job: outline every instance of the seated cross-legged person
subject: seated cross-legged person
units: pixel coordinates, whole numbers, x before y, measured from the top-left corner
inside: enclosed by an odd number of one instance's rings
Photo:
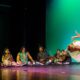
[[[68,52],[64,50],[62,50],[62,63],[65,64],[70,64],[71,62],[71,58]]]
[[[58,49],[57,48],[56,54],[55,54],[53,59],[53,63],[60,64],[62,64],[62,56],[61,58],[62,55],[60,50]]]
[[[48,55],[42,46],[41,47],[40,45],[39,50],[37,57],[37,61],[38,60],[37,64],[43,65],[47,63],[49,55]]]
[[[2,66],[11,66],[16,65],[16,64],[13,59],[13,57],[10,52],[8,48],[7,47],[4,51],[4,54],[2,56]]]
[[[19,53],[17,54],[17,64],[19,64],[19,65],[28,65],[28,64],[35,64],[35,62],[34,61],[30,54],[28,51],[26,51],[25,47],[22,47]],[[28,57],[31,60],[31,62],[28,61]],[[32,62],[32,63],[31,63]]]

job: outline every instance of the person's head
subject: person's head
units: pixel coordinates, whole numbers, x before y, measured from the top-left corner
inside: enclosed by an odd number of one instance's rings
[[[26,48],[24,47],[22,47],[20,51],[23,53],[26,52]]]
[[[43,52],[44,51],[44,47],[43,46],[39,46],[39,52]]]
[[[7,54],[9,54],[10,53],[9,48],[5,48],[4,52]]]
[[[62,54],[65,55],[68,53],[64,50],[62,50]]]
[[[57,49],[57,52],[55,53],[59,54],[60,53],[60,49]]]

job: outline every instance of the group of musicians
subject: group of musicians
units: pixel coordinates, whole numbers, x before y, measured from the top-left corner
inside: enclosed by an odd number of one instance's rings
[[[71,59],[68,53],[66,52],[68,51],[62,50],[57,49],[59,50],[57,50],[55,55],[53,56],[49,56],[47,52],[45,50],[43,46],[41,46],[40,45],[39,50],[37,57],[37,60],[36,61],[34,60],[28,50],[27,52],[25,47],[22,47],[18,53],[16,58],[16,62],[15,62],[11,53],[9,49],[10,48],[6,48],[4,51],[4,55],[3,53],[2,58],[1,66],[17,66],[32,65],[41,65],[56,64],[70,64],[71,60]]]
[[[2,56],[2,62],[0,64],[2,66],[17,66],[32,65],[41,65],[56,64],[70,64],[71,62],[71,58],[68,51],[69,50],[70,51],[72,51],[76,49],[73,48],[78,48],[76,50],[79,50],[80,50],[80,45],[80,41],[75,43],[78,43],[79,46],[76,46],[76,47],[72,44],[71,44],[68,46],[68,50],[63,50],[61,50],[57,49],[56,54],[53,56],[49,56],[47,52],[45,50],[43,46],[41,46],[40,45],[39,50],[36,61],[34,60],[28,50],[27,52],[25,47],[22,47],[18,53],[16,58],[16,62],[15,62],[11,53],[9,49],[10,48],[6,48],[4,51],[4,54]],[[72,39],[79,38],[80,38],[80,35],[76,30],[75,34],[76,32],[76,36],[73,36]]]

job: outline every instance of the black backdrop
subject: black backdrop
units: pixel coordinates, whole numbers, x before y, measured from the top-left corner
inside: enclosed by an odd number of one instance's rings
[[[0,53],[2,56],[3,52],[3,51],[5,47],[9,47],[12,54],[15,60],[16,58],[17,52],[19,51],[20,47],[25,45],[26,47],[30,52],[34,59],[36,59],[37,52],[39,44],[40,45],[46,46],[45,45],[45,12],[44,1],[42,0],[24,0],[17,2],[17,0],[0,0]],[[1,55],[0,58],[1,60]]]

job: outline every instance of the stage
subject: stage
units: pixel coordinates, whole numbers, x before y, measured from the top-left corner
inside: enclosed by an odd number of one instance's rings
[[[80,80],[80,64],[73,64],[69,65],[57,65],[43,66],[31,66],[17,67],[1,67],[0,70],[0,80]]]

